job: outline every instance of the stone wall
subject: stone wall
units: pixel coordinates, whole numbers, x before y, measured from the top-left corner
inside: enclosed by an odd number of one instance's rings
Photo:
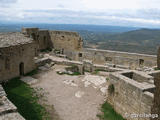
[[[49,48],[53,48],[53,45],[50,39],[49,31],[47,30],[39,30],[38,33],[37,39],[39,47],[40,50],[44,50]]]
[[[155,82],[154,82],[156,87],[154,95],[154,100],[152,110],[152,114],[158,114],[158,118],[153,118],[153,120],[160,120],[160,71],[156,71],[152,73],[149,74],[153,75],[155,79],[154,78]]]
[[[57,50],[60,50],[61,52],[61,54],[66,54],[70,57],[74,56],[69,54],[71,53],[69,52],[74,51],[78,51],[82,50],[82,47],[83,43],[82,39],[78,33],[77,32],[63,31],[54,31],[44,30],[40,30],[37,28],[22,28],[22,33],[29,36],[30,37],[32,37],[36,42],[38,46],[39,51],[40,50],[43,50],[49,48],[53,48]]]
[[[157,66],[159,70],[160,68],[160,46],[157,53]]]
[[[82,49],[82,39],[79,35],[79,34],[75,32],[61,31],[51,31],[49,32],[50,34],[51,40],[54,47],[54,49],[60,50],[64,50],[65,52],[65,50],[74,51],[78,51]]]
[[[126,72],[117,72],[115,73],[111,73],[110,76],[110,86],[113,85],[112,88],[113,91],[111,93],[111,87],[109,87],[108,92],[108,102],[113,105],[114,109],[119,113],[125,118],[128,120],[150,120],[150,118],[142,117],[138,117],[135,115],[147,114],[151,114],[151,109],[153,104],[154,94],[152,93],[154,91],[155,87],[153,84],[149,84],[149,80],[147,83],[145,79],[143,84],[127,77],[123,75]],[[151,91],[152,88],[152,92]],[[145,78],[145,75],[144,76]]]
[[[157,65],[157,57],[153,55],[149,55],[133,53],[124,52],[116,51],[104,50],[96,49],[92,49],[86,48],[88,49],[84,49],[81,53],[82,54],[82,57],[79,57],[79,60],[86,59],[91,60],[94,62],[92,63],[101,64],[109,63],[111,64],[120,65],[129,66],[130,69],[135,69],[137,68],[146,66],[147,67],[152,67]],[[80,52],[78,53],[76,54],[79,54]]]
[[[14,46],[4,48],[0,48],[0,82],[8,80],[18,76],[20,76],[20,71],[21,69],[21,74],[25,74],[35,69],[34,57],[36,52],[36,46],[34,42],[32,43],[26,44]]]
[[[37,49],[40,50],[44,50],[51,47],[52,49],[53,45],[52,45],[50,40],[49,31],[47,30],[40,30],[37,28],[22,28],[22,33],[26,35],[28,35],[28,37],[32,37],[35,41],[37,45]]]

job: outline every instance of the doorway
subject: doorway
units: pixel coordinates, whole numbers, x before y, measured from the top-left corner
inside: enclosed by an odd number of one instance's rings
[[[22,61],[19,65],[19,70],[20,76],[23,76],[24,74],[24,63]]]

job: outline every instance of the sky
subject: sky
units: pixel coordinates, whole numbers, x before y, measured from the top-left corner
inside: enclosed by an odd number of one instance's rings
[[[0,21],[11,22],[23,22],[42,23],[65,24],[90,24],[103,25],[124,26],[147,27],[155,27],[160,28],[160,0],[0,0]]]

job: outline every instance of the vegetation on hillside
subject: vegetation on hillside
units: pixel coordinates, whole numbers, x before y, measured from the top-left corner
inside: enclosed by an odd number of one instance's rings
[[[158,46],[160,46],[160,30],[155,29],[139,29],[141,30],[137,30],[121,33],[111,34],[107,33],[91,32],[87,31],[85,32],[81,32],[82,35],[84,39],[85,45],[85,47],[91,47],[90,43],[91,44],[96,45],[97,48],[100,49],[114,50],[119,51],[132,52],[139,53],[152,54],[156,54]]]

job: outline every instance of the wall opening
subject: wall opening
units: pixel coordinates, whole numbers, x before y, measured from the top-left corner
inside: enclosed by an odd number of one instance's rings
[[[44,36],[43,40],[43,44],[46,45],[46,36]]]
[[[112,58],[110,57],[105,57],[105,61],[112,61]]]
[[[144,60],[143,59],[139,59],[139,66],[143,66],[144,64]]]
[[[34,40],[36,40],[36,36],[35,33],[32,33],[31,36]]]
[[[62,49],[61,54],[64,54],[64,49]]]
[[[82,53],[79,53],[79,57],[82,57]]]
[[[19,70],[20,76],[23,76],[24,74],[24,63],[22,61],[19,65]]]

